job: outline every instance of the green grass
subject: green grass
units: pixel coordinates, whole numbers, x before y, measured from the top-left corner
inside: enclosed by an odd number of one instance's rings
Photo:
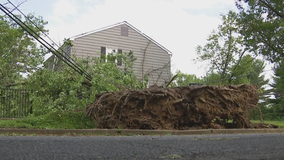
[[[272,121],[264,120],[265,125],[266,124],[270,124],[275,125],[281,128],[284,128],[284,121]],[[261,123],[260,120],[251,120],[252,123]]]
[[[13,120],[0,120],[0,128],[17,128],[38,129],[85,129],[96,128],[96,126],[95,121],[88,117],[84,117],[84,113],[80,112],[62,111],[57,111],[42,116],[34,117],[30,117],[21,119]]]

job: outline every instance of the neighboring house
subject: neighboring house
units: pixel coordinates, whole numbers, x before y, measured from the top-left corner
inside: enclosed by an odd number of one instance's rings
[[[72,41],[73,47],[66,49],[67,54],[80,58],[84,58],[101,57],[101,54],[122,53],[128,52],[132,51],[134,56],[136,59],[133,64],[134,73],[142,80],[145,75],[148,76],[149,85],[157,84],[158,85],[163,85],[169,81],[171,77],[171,52],[167,49],[128,23],[129,22],[124,21],[104,28],[86,33],[75,37]],[[49,64],[55,64],[56,58],[53,56],[47,60]],[[117,60],[118,67],[123,64]],[[54,68],[54,65],[49,65],[49,68]]]

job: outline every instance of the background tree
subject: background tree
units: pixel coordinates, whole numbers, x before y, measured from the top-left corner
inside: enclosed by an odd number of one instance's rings
[[[264,75],[262,74],[264,70],[265,66],[263,61],[259,59],[256,59],[250,55],[245,55],[239,62],[229,67],[227,78],[222,79],[220,74],[212,72],[207,73],[207,74],[204,78],[203,76],[204,83],[217,85],[230,84],[252,84],[257,86],[259,91],[259,93],[263,93],[265,89],[265,85],[267,85],[269,81],[265,79]]]
[[[220,75],[219,79],[230,78],[230,67],[236,63],[241,60],[246,50],[243,46],[242,41],[242,36],[238,32],[238,28],[236,20],[238,15],[234,12],[230,11],[227,15],[222,15],[222,21],[223,21],[222,25],[219,25],[218,30],[214,30],[212,34],[209,36],[208,41],[204,47],[198,46],[197,51],[198,56],[197,60],[209,62],[210,67],[208,73],[216,73]]]
[[[263,112],[266,113],[264,117],[268,117],[270,119],[274,119],[278,117],[284,115],[278,115],[283,113],[282,107],[283,97],[281,92],[283,75],[282,71],[281,66],[283,67],[283,58],[284,54],[283,50],[284,44],[284,15],[283,11],[284,9],[284,5],[283,1],[277,0],[237,0],[236,4],[240,11],[238,19],[238,23],[240,27],[240,32],[244,37],[244,45],[251,50],[255,50],[259,54],[263,55],[268,60],[275,64],[274,70],[274,74],[273,81],[271,85],[273,89],[269,91],[263,93],[263,95],[271,99],[263,102],[263,104],[267,106],[263,108]],[[271,94],[273,94],[275,98],[270,97]]]
[[[219,26],[217,31],[213,31],[213,33],[209,36],[208,41],[204,47],[198,46],[197,49],[198,56],[198,60],[203,61],[207,61],[210,67],[207,74],[204,78],[205,83],[210,84],[220,85],[225,84],[240,84],[249,83],[257,85],[260,88],[269,82],[264,80],[264,76],[260,76],[264,68],[264,61],[254,58],[257,56],[256,51],[252,50],[251,51],[246,47],[244,43],[244,39],[243,35],[239,33],[239,25],[237,22],[238,15],[234,12],[230,11],[227,15],[222,15],[223,24]]]
[[[271,106],[271,108],[269,113],[274,116],[272,117],[268,117],[271,119],[280,120],[284,120],[284,69],[283,71],[284,65],[284,61],[280,59],[279,63],[275,64],[274,68],[273,69],[274,72],[273,81],[271,84],[272,89],[271,92],[273,96],[271,96],[269,101]]]
[[[264,60],[256,59],[249,54],[244,56],[243,57],[239,62],[240,63],[235,64],[230,68],[231,74],[233,78],[229,79],[230,81],[227,83],[232,84],[246,84],[248,83],[256,85],[259,89],[260,92],[263,92],[265,88],[263,87],[268,84],[269,80],[265,80],[265,78],[262,74],[265,68]]]
[[[13,85],[24,80],[22,76],[24,74],[30,74],[34,72],[39,69],[39,66],[43,64],[45,54],[47,53],[46,49],[45,49],[37,44],[35,39],[28,34],[24,29],[17,25],[14,21],[9,18],[0,15],[0,49],[0,86],[4,87],[8,87]],[[43,17],[36,17],[30,13],[27,17],[33,22],[27,20],[23,21],[32,29],[38,34],[41,35],[44,33],[48,33],[49,32],[43,28],[48,23],[41,18]],[[31,24],[35,23],[37,27]],[[40,32],[41,29],[44,32]]]
[[[284,54],[283,50],[284,46],[284,12],[283,14],[284,6],[283,1],[279,0],[238,0],[236,4],[239,9],[240,13],[239,15],[238,22],[240,25],[240,32],[244,37],[244,43],[250,50],[254,50],[263,55],[272,62],[277,62],[283,58]],[[245,2],[248,6],[244,7],[242,2]]]
[[[175,79],[170,85],[170,87],[178,87],[189,86],[190,83],[202,83],[202,80],[195,75],[194,74],[190,74],[182,73],[181,71],[177,71],[176,74],[177,75]]]

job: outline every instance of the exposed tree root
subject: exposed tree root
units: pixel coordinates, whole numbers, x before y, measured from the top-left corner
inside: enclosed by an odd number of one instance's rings
[[[258,92],[255,86],[251,85],[228,85],[226,86],[192,86],[172,88],[166,88],[155,86],[142,90],[129,90],[122,92],[105,93],[96,96],[96,101],[87,107],[87,115],[92,116],[98,124],[98,128],[114,128],[143,129],[178,129],[201,128],[249,128],[254,127],[246,116],[249,111],[257,106],[258,100]],[[227,124],[228,120],[233,120],[234,122],[230,125]]]

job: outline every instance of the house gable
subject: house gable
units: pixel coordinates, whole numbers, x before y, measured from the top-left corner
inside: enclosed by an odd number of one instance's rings
[[[156,83],[160,85],[164,83],[169,80],[171,75],[170,70],[170,64],[171,52],[159,44],[155,41],[144,34],[126,22],[124,22],[113,26],[102,29],[98,31],[91,32],[87,34],[84,34],[74,38],[72,50],[72,55],[83,58],[92,57],[100,57],[101,48],[105,47],[109,50],[122,50],[122,52],[127,52],[132,51],[136,60],[133,65],[134,72],[138,75],[139,78],[143,80],[143,75],[147,74],[150,80],[150,84],[154,84]]]

